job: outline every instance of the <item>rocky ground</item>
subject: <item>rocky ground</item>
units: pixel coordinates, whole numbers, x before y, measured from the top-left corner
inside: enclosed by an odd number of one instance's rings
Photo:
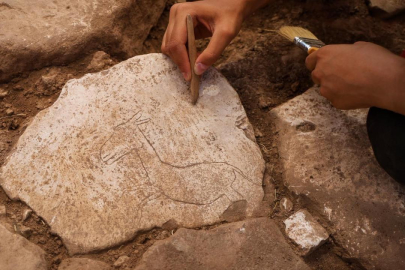
[[[113,106],[122,117],[118,122],[102,122],[109,117],[116,120],[115,112],[99,119],[92,116],[101,114],[110,102],[131,99],[131,83],[116,74],[139,73],[144,69],[156,75],[142,75],[149,88],[163,83],[159,79],[167,70],[169,78],[176,78],[175,68],[168,67],[159,72],[152,67],[138,67],[130,62],[121,62],[135,55],[158,52],[172,1],[119,1],[113,6],[107,1],[98,0],[91,5],[79,0],[67,5],[62,1],[32,5],[26,2],[4,1],[0,5],[0,19],[7,26],[0,29],[0,161],[3,166],[0,177],[0,244],[0,269],[341,269],[405,269],[405,207],[404,188],[390,179],[374,161],[364,127],[365,111],[343,113],[333,109],[311,88],[312,84],[304,65],[305,54],[271,31],[285,25],[299,25],[309,28],[327,44],[369,41],[385,46],[398,55],[405,47],[405,17],[398,13],[398,1],[278,1],[259,11],[246,21],[240,34],[226,50],[217,67],[237,92],[249,120],[243,120],[244,113],[230,87],[228,100],[233,102],[215,104],[208,99],[217,95],[215,84],[227,89],[227,83],[214,74],[206,76],[205,96],[207,105],[233,109],[238,128],[218,117],[218,122],[207,116],[214,107],[187,120],[174,113],[184,109],[187,115],[193,115],[191,109],[172,107],[150,96],[138,104],[144,112],[143,117],[122,102]],[[48,115],[61,104],[80,114],[81,106],[91,96],[100,112],[87,107],[82,126],[94,126],[93,131],[113,135],[108,141],[114,143],[97,149],[107,149],[101,174],[146,179],[144,175],[124,170],[146,160],[155,160],[151,156],[119,163],[116,170],[108,169],[116,155],[130,153],[125,146],[136,142],[115,140],[114,133],[122,123],[130,123],[118,132],[126,139],[135,131],[141,136],[162,130],[171,130],[163,137],[172,139],[155,143],[144,142],[139,147],[152,151],[173,144],[169,150],[159,152],[163,158],[178,157],[179,169],[193,152],[194,139],[201,135],[198,162],[203,163],[207,157],[237,165],[243,175],[262,181],[262,188],[241,179],[236,186],[239,193],[224,191],[229,200],[215,200],[228,185],[214,186],[210,183],[194,195],[180,183],[176,191],[162,185],[165,200],[151,193],[142,195],[153,199],[142,205],[144,199],[119,193],[133,187],[118,179],[109,186],[88,189],[94,171],[76,181],[82,181],[78,188],[61,178],[54,185],[45,179],[63,164],[84,170],[98,165],[92,161],[68,160],[78,154],[69,152],[73,145],[81,145],[81,154],[91,152],[101,139],[86,129],[67,145],[62,143],[59,155],[51,151],[45,156],[35,156],[35,149],[57,146],[57,139],[71,140],[73,129],[55,137],[47,132],[55,125],[60,131],[80,124],[69,120],[70,113],[57,120]],[[155,121],[153,130],[129,119],[144,120],[163,104],[176,122]],[[67,87],[56,104],[66,81],[110,68],[119,63],[121,67],[69,84],[72,93],[82,93],[77,97],[71,97]],[[121,82],[123,88],[112,96],[90,95],[92,84],[112,92]],[[228,126],[226,134],[245,152],[235,152],[220,131],[220,126]],[[85,199],[89,193],[95,201],[104,196],[108,211]],[[144,220],[138,221],[134,200],[146,210]],[[179,140],[175,123],[182,125],[184,140]],[[179,89],[187,86],[179,80],[170,88]],[[43,164],[48,164],[36,176],[31,173]],[[62,176],[77,178],[73,171]],[[389,16],[375,6],[385,9],[394,16]],[[208,41],[204,40],[198,44],[202,49]],[[172,104],[182,98],[181,92]],[[255,149],[254,136],[260,148]],[[165,63],[153,58],[162,67]],[[230,168],[220,167],[218,173]],[[171,80],[164,83],[169,88]],[[261,152],[263,159],[256,157]]]

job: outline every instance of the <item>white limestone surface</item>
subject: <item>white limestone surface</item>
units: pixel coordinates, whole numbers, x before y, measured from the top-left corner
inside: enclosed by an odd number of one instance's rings
[[[299,245],[305,255],[306,255],[313,251],[327,241],[329,237],[328,233],[312,216],[307,210],[300,210],[292,215],[284,221],[287,236],[291,239],[298,245]]]
[[[222,213],[235,202],[243,201],[244,211],[238,211],[250,217],[263,199],[262,183],[264,163],[260,150],[255,141],[252,129],[237,94],[221,74],[212,69],[204,76],[200,89],[200,99],[195,107],[190,102],[189,85],[183,80],[179,70],[165,55],[151,54],[132,58],[105,71],[69,81],[64,87],[58,100],[49,108],[39,113],[20,138],[15,149],[7,159],[0,172],[0,183],[10,197],[24,201],[51,226],[52,231],[60,235],[71,254],[87,252],[114,246],[135,236],[137,232],[160,226],[170,220],[176,221],[179,226],[193,227],[220,222]]]

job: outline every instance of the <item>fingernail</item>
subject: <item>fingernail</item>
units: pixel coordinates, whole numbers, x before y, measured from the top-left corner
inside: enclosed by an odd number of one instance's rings
[[[208,68],[208,66],[201,63],[196,63],[194,68],[194,72],[198,75],[202,75]]]
[[[190,80],[189,75],[187,72],[183,72],[182,74],[185,80],[188,81]]]

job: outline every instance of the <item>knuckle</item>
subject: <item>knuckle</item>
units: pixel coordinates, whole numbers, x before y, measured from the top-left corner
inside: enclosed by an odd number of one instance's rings
[[[180,7],[180,4],[176,3],[177,4],[172,5],[170,9],[170,14],[171,16],[175,15]]]
[[[179,51],[181,47],[181,44],[176,41],[168,43],[165,47],[165,51],[170,54],[171,54],[175,53]]]
[[[323,77],[323,73],[317,69],[313,70],[315,71],[312,71],[311,75],[313,79],[317,81],[321,81],[322,77]]]
[[[235,29],[234,29],[230,27],[225,27],[220,30],[221,34],[222,35],[227,38],[232,38],[236,36],[236,33]]]
[[[330,45],[327,45],[323,47],[317,51],[317,57],[319,58],[323,58],[330,53],[331,49]]]

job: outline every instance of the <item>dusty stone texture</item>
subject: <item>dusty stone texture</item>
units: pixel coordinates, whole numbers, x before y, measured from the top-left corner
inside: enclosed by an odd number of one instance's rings
[[[46,270],[47,266],[45,258],[45,252],[40,248],[27,240],[20,235],[14,234],[7,230],[4,226],[0,224],[0,269],[5,270]]]
[[[111,270],[112,268],[107,264],[103,262],[90,259],[86,258],[71,258],[61,261],[63,262],[59,265],[58,270]]]
[[[7,213],[6,206],[2,205],[0,205],[0,216],[5,216]]]
[[[7,80],[12,76],[21,72],[40,68],[45,66],[67,64],[77,59],[85,53],[102,46],[112,48],[111,53],[119,53],[132,56],[140,52],[142,45],[150,30],[157,21],[163,11],[166,0],[149,1],[145,0],[122,0],[118,1],[98,0],[73,0],[68,2],[60,0],[51,1],[43,0],[32,1],[22,0],[5,0],[0,3],[0,82]]]
[[[292,215],[284,221],[286,231],[286,235],[298,245],[302,250],[303,255],[308,255],[328,240],[329,236],[328,232],[319,224],[307,210],[300,210]]]
[[[152,54],[133,58],[100,73],[86,75],[83,79],[69,81],[63,89],[59,98],[51,107],[39,113],[19,140],[16,148],[6,160],[0,172],[0,184],[11,198],[23,200],[61,236],[70,253],[83,253],[116,245],[133,237],[138,231],[160,226],[170,220],[181,226],[192,227],[215,223],[224,220],[221,216],[225,212],[234,218],[238,213],[244,217],[252,216],[263,199],[262,183],[264,167],[264,160],[254,138],[253,131],[236,92],[216,70],[210,70],[203,79],[200,91],[200,99],[196,106],[191,105],[188,84],[182,79],[180,71],[165,55]]]
[[[405,10],[405,1],[403,0],[370,0],[370,8],[376,8],[381,10],[385,12],[390,15],[393,15]]]
[[[224,225],[208,231],[202,230],[179,229],[173,236],[165,240],[159,241],[145,253],[135,270],[154,270],[167,269],[186,270],[190,269],[197,270],[220,270],[224,269],[231,270],[243,269],[256,270],[270,269],[291,270],[302,270],[311,269],[293,251],[273,221],[267,218],[260,218]]]
[[[358,258],[367,269],[405,269],[405,219],[405,188],[393,180],[380,168],[373,155],[366,131],[366,110],[344,111],[337,110],[331,107],[328,101],[319,95],[316,89],[312,89],[271,111],[279,137],[278,144],[279,152],[284,168],[285,185],[293,192],[301,195],[312,203],[316,209],[330,223],[334,238],[348,252],[347,257]]]

